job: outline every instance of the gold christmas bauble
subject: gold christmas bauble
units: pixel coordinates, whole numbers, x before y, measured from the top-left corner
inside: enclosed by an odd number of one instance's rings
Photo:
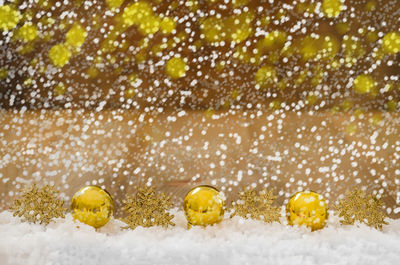
[[[293,195],[290,199],[286,207],[286,212],[289,225],[305,225],[313,231],[321,229],[325,226],[327,218],[328,218],[327,205],[324,198],[319,194],[314,192],[308,191],[303,192],[299,192]]]
[[[184,200],[183,206],[186,217],[190,225],[194,225],[205,226],[214,224],[219,222],[223,219],[225,203],[223,198],[218,190],[214,187],[205,185],[201,185],[194,188],[187,194]]]
[[[71,202],[71,213],[74,219],[76,219],[83,223],[87,224],[95,228],[103,227],[109,220],[113,214],[114,206],[113,200],[109,193],[97,186],[87,186],[82,188],[77,192],[74,195]]]

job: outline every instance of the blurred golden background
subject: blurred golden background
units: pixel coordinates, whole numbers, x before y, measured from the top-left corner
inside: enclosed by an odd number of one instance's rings
[[[95,184],[105,187],[114,197],[118,207],[125,194],[132,193],[137,185],[151,185],[173,195],[177,206],[192,185],[209,184],[223,190],[229,201],[236,199],[237,191],[247,185],[274,189],[281,204],[299,189],[310,189],[323,194],[331,205],[348,189],[359,187],[382,197],[388,214],[397,218],[400,211],[399,169],[400,147],[399,128],[400,58],[400,2],[396,0],[345,0],[263,1],[247,0],[129,1],[117,0],[97,1],[13,0],[0,4],[0,209],[6,209],[19,190],[27,183],[54,184],[68,200],[82,185]]]

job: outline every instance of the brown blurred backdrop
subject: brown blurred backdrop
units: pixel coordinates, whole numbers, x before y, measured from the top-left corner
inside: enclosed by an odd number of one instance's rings
[[[21,19],[14,29],[0,33],[0,209],[6,209],[24,185],[32,183],[55,184],[67,201],[82,186],[92,184],[103,186],[114,196],[118,209],[124,196],[135,191],[135,186],[148,184],[171,195],[178,206],[186,192],[196,184],[211,184],[222,190],[230,202],[236,199],[238,190],[249,185],[274,189],[280,205],[299,189],[311,189],[324,195],[332,205],[347,189],[362,188],[383,198],[386,211],[393,217],[400,217],[399,169],[400,149],[400,122],[398,101],[400,94],[400,53],[385,53],[382,49],[382,38],[391,32],[398,32],[400,23],[400,0],[378,0],[344,1],[345,7],[337,17],[328,17],[320,12],[323,1],[271,1],[245,0],[231,1],[224,7],[224,1],[176,1],[145,1],[156,16],[173,18],[176,23],[175,31],[168,34],[157,31],[152,35],[144,34],[137,25],[131,25],[120,32],[115,30],[131,1],[122,1],[119,8],[111,10],[108,1],[101,1],[88,8],[82,0],[64,2],[60,7],[52,0],[37,1],[28,5],[23,0],[5,2],[20,11]],[[67,33],[77,24],[86,29],[87,36],[82,46],[75,49],[65,67],[55,67],[49,58],[49,49],[65,42]],[[235,43],[227,37],[217,44],[201,36],[216,31],[231,33],[238,28],[246,30],[246,24],[251,33],[248,37]],[[165,64],[175,54],[187,60],[188,69],[183,77],[175,79],[167,75]],[[17,38],[19,30],[26,23],[36,25],[39,33],[33,41],[25,42]],[[275,72],[275,79],[257,88],[256,72],[263,67],[271,67]],[[354,90],[353,79],[365,73],[374,81],[372,87],[363,92]],[[233,22],[238,16],[238,9],[250,19],[218,29],[221,21]],[[274,39],[268,45],[268,34],[274,32],[284,35],[284,40]],[[218,19],[205,32],[202,28],[209,17]]]

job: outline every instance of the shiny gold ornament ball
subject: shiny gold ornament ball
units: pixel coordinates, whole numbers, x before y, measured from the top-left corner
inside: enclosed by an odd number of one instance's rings
[[[219,222],[223,219],[225,202],[219,191],[215,188],[211,186],[202,185],[194,188],[187,194],[184,200],[183,206],[185,214],[189,224],[192,225],[205,226],[214,224]]]
[[[327,218],[328,218],[327,205],[324,199],[320,194],[314,192],[308,191],[303,192],[299,192],[293,195],[290,199],[286,207],[286,212],[289,225],[304,225],[308,227],[313,231],[321,229],[325,226]]]
[[[74,219],[76,219],[83,223],[87,224],[95,228],[103,227],[109,220],[113,214],[114,206],[113,200],[109,193],[97,186],[87,186],[82,188],[77,192],[74,195],[71,202],[71,213]]]

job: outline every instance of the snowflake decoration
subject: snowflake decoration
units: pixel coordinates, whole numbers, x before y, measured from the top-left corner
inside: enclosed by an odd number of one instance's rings
[[[267,223],[275,222],[279,222],[280,214],[280,208],[272,205],[277,197],[273,195],[273,190],[268,191],[265,189],[261,191],[257,192],[254,188],[248,188],[239,193],[239,200],[233,203],[234,211],[231,217],[237,215],[247,219],[248,218],[259,220],[261,220]]]
[[[383,225],[388,224],[385,222],[386,214],[382,210],[382,203],[379,199],[372,195],[368,195],[362,190],[355,189],[347,194],[346,198],[340,200],[336,206],[337,215],[343,219],[339,221],[342,225],[353,225],[357,221],[365,224],[376,229],[382,230]]]
[[[22,191],[22,198],[14,200],[14,205],[9,208],[12,210],[14,216],[23,217],[21,221],[32,223],[38,223],[42,224],[47,225],[55,218],[65,218],[64,214],[67,209],[63,207],[64,201],[57,198],[59,193],[51,186],[46,185],[40,189],[34,184]]]
[[[146,227],[158,226],[162,226],[166,229],[169,225],[174,226],[175,224],[171,221],[174,217],[174,215],[171,215],[168,211],[171,207],[170,197],[165,195],[164,193],[156,193],[153,187],[145,187],[143,188],[139,188],[135,196],[127,196],[126,200],[123,200],[124,205],[122,209],[126,214],[127,216],[122,219],[128,226],[122,228],[127,229],[127,228],[134,229],[139,226]]]

